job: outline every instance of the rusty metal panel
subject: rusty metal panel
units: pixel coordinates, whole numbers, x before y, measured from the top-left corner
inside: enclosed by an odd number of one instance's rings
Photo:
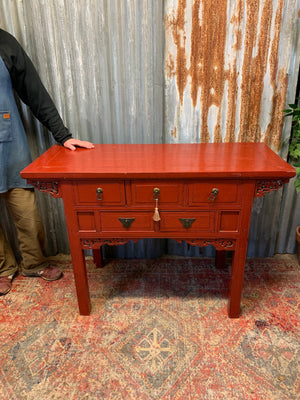
[[[165,0],[165,93],[165,113],[164,118],[166,142],[232,142],[239,141],[264,142],[286,159],[287,147],[280,144],[289,137],[291,132],[291,120],[284,119],[282,110],[286,108],[286,104],[294,102],[298,75],[300,49],[299,32],[299,0],[226,0],[222,1],[208,0]],[[262,199],[255,199],[254,203],[249,237],[248,256],[272,256],[276,251],[283,252],[295,249],[295,234],[285,222],[286,214],[294,215],[294,224],[300,224],[299,218],[292,207],[295,197],[293,185],[289,185],[286,190],[291,194],[282,201],[282,190],[275,194],[271,194]],[[283,238],[286,234],[288,238],[284,244]]]
[[[284,187],[283,202],[282,200],[281,211],[279,229],[275,251],[277,253],[297,253],[296,231],[296,227],[300,225],[300,195],[296,193],[294,186],[295,179],[293,179]]]
[[[264,141],[286,158],[286,147],[280,150],[281,139],[289,138],[291,122],[287,119],[284,123],[281,111],[286,103],[294,102],[300,51],[299,32],[299,0],[102,0],[51,0],[1,0],[0,5],[0,26],[15,35],[31,57],[63,118],[75,137],[99,143],[149,143],[172,142]],[[276,251],[291,249],[294,236],[285,220],[288,214],[290,220],[299,216],[291,211],[295,200],[293,188],[290,184],[283,199],[280,191],[254,203],[248,255],[271,255]],[[68,243],[62,202],[37,192],[39,208],[48,234],[48,253],[68,252]],[[171,253],[198,255],[199,250],[173,243],[163,244],[150,241],[130,245],[113,253],[122,256],[158,256],[165,249]],[[21,104],[22,113],[33,157],[37,157],[53,143],[51,135],[33,118],[28,110]]]
[[[213,0],[167,0],[165,11],[166,38],[165,76],[166,80],[165,97],[166,107],[165,124],[166,142],[229,142],[236,141],[265,142],[276,152],[280,151],[283,125],[283,116],[282,111],[285,107],[291,61],[295,53],[294,38],[297,27],[297,2],[293,0],[240,0],[236,1],[230,0],[217,1]]]

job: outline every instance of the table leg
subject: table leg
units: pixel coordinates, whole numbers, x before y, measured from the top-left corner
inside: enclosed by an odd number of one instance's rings
[[[245,265],[247,250],[247,242],[243,242],[236,245],[236,249],[233,253],[233,257],[231,271],[230,286],[229,290],[228,313],[229,318],[238,318],[240,314],[240,304],[243,286],[243,282]]]
[[[93,259],[95,264],[97,268],[102,268],[103,266],[102,252],[102,248],[100,246],[100,249],[94,249],[93,252]]]
[[[79,311],[81,315],[89,315],[90,313],[91,307],[89,291],[87,275],[86,268],[84,252],[78,245],[79,244],[72,246],[70,242],[71,255],[74,273],[75,283],[77,293],[77,297],[78,301]]]
[[[225,267],[226,265],[225,258],[226,252],[222,250],[223,251],[218,251],[217,249],[216,253],[215,264],[216,268],[220,268],[220,269]]]

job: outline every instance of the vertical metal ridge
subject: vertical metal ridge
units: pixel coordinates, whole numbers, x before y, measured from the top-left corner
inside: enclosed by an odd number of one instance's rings
[[[71,2],[67,0],[26,0],[11,1],[5,0],[0,3],[1,27],[14,34],[31,57],[65,122],[75,137],[99,143],[142,143],[220,141],[263,141],[286,158],[287,146],[281,147],[281,140],[289,139],[291,126],[290,119],[284,120],[281,113],[286,104],[294,101],[299,63],[300,47],[298,0],[229,1],[201,0],[124,0]],[[275,252],[295,251],[294,224],[300,224],[298,209],[299,196],[296,196],[293,185],[289,184],[281,195],[270,195],[254,204],[250,233],[248,255],[271,255]],[[66,252],[69,243],[63,221],[63,207],[57,200],[37,194],[43,220],[49,235],[48,252]],[[25,106],[21,106],[33,157],[37,157],[54,142],[51,136],[31,115]],[[140,256],[145,249],[157,249],[157,245],[137,243],[118,254],[132,255],[136,250]],[[167,248],[180,254],[198,254],[198,250],[189,250],[178,244],[169,244]]]

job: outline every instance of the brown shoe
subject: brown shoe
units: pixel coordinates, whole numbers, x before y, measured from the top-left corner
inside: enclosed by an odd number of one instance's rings
[[[15,277],[17,274],[16,272],[15,274],[7,276],[0,277],[0,296],[5,295],[10,292],[12,286],[12,282]]]
[[[58,267],[52,266],[54,265],[49,265],[40,271],[32,272],[30,272],[22,271],[22,275],[26,277],[39,277],[47,281],[55,281],[59,279],[63,276],[63,274]]]

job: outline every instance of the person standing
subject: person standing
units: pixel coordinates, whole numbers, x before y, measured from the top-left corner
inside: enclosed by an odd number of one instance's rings
[[[51,98],[43,84],[33,64],[23,48],[13,36],[0,28],[0,196],[7,206],[17,231],[21,261],[20,269],[23,276],[30,277],[39,277],[48,281],[53,281],[62,277],[62,272],[55,266],[48,263],[43,253],[43,248],[45,236],[44,229],[37,208],[33,187],[20,177],[20,172],[32,161],[25,132],[15,99],[14,92],[29,107],[35,117],[50,131],[57,142],[73,152],[78,147],[89,149],[95,148],[92,143],[75,139],[65,126]],[[18,273],[19,268],[13,252],[0,225],[0,295],[6,295],[11,289],[13,280]]]

